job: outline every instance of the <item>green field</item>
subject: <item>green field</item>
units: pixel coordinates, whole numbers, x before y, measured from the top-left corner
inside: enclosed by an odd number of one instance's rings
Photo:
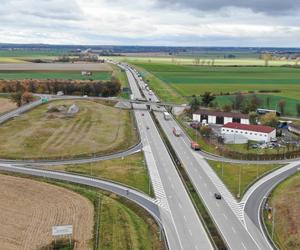
[[[133,62],[141,72],[145,79],[149,81],[150,86],[154,89],[162,100],[179,103],[188,102],[188,98],[194,95],[200,95],[206,92],[211,92],[217,95],[222,95],[217,97],[217,103],[221,106],[226,103],[231,103],[234,97],[225,95],[225,93],[247,92],[257,92],[263,101],[262,107],[267,108],[275,109],[279,100],[285,99],[286,103],[286,115],[296,115],[296,105],[300,100],[300,68],[278,67],[221,67],[196,66],[192,65],[179,65],[163,63],[149,63]],[[267,96],[271,96],[268,106],[266,100]],[[262,94],[259,91],[271,92]]]
[[[81,72],[71,71],[0,71],[0,79],[11,80],[33,79],[59,79],[70,80],[68,79],[77,80],[87,80],[91,79],[96,80],[110,80],[111,78],[112,72],[104,71],[93,72],[93,76],[83,76],[82,77]]]
[[[276,164],[271,164],[267,165],[267,164],[262,165],[252,164],[241,164],[223,163],[212,161],[208,161],[210,165],[235,197],[241,198],[250,185],[254,182],[259,178],[268,172],[281,166]],[[239,194],[240,191],[240,196]]]
[[[53,166],[47,167],[47,169],[52,170],[69,172],[74,173],[96,177],[110,180],[133,187],[149,195],[153,195],[150,181],[145,163],[144,158],[142,153],[136,153],[136,154],[121,158],[110,160],[100,161],[96,163],[71,165]]]

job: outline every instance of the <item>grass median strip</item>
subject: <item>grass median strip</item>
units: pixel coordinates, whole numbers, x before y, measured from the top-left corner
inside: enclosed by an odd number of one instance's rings
[[[153,192],[150,179],[147,170],[142,153],[138,153],[122,158],[103,161],[87,164],[65,165],[60,166],[48,167],[46,168],[52,170],[68,172],[85,175],[106,179],[121,183],[137,189],[149,195],[154,196]]]
[[[252,184],[261,177],[267,173],[276,169],[282,166],[278,164],[237,164],[224,162],[220,162],[208,160],[208,162],[222,181],[236,198],[241,198],[248,188]]]

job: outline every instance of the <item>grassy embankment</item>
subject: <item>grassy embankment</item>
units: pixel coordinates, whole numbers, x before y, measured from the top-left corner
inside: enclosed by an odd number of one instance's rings
[[[210,165],[235,197],[242,198],[243,195],[248,188],[252,184],[261,177],[267,173],[280,167],[282,165],[274,164],[265,164],[261,165],[257,164],[242,164],[224,163],[213,161],[208,161]]]
[[[137,189],[151,196],[154,195],[152,190],[151,181],[149,177],[142,153],[136,153],[136,154],[121,158],[116,159],[97,162],[96,163],[84,164],[69,165],[55,166],[47,167],[47,169],[74,173],[111,180],[119,183],[124,184]]]
[[[154,90],[158,89],[157,93],[163,100],[168,101],[171,97],[181,103],[187,102],[189,97],[202,94],[207,91],[219,95],[216,100],[220,106],[226,103],[232,103],[233,96],[221,95],[225,93],[233,93],[239,91],[247,93],[253,91],[258,93],[263,102],[262,107],[275,109],[279,100],[284,99],[286,102],[286,114],[296,115],[296,105],[300,100],[298,93],[300,90],[300,69],[296,68],[278,67],[220,67],[185,65],[181,65],[162,63],[132,62],[139,68],[143,74],[152,76],[154,84],[152,86]],[[270,93],[260,94],[259,91],[269,91]],[[164,94],[160,94],[160,89],[164,89]],[[275,93],[271,93],[273,91],[280,91]],[[173,96],[176,92],[176,97]],[[269,101],[266,100],[269,96]]]
[[[38,107],[33,110],[5,123],[0,126],[0,138],[1,142],[0,149],[0,157],[5,158],[35,159],[40,158],[67,158],[107,154],[126,149],[136,144],[138,140],[131,111],[122,110],[95,102],[86,100],[69,100],[52,102]],[[80,110],[78,113],[70,117],[61,112],[47,112],[49,106],[61,107],[65,105],[69,108],[72,104],[76,104]]]
[[[93,203],[95,212],[95,218],[93,244],[89,249],[99,249],[103,250],[120,249],[157,249],[159,250],[164,249],[164,245],[162,241],[160,241],[159,228],[151,216],[144,210],[135,204],[121,197],[115,195],[95,188],[64,182],[16,174],[14,174],[15,176],[31,178],[37,180],[45,182],[69,189],[86,197]]]
[[[300,184],[300,174],[298,173],[278,185],[272,193],[268,203],[273,208],[275,208],[274,227],[274,242],[278,245],[280,249],[289,250],[300,249]],[[268,231],[272,235],[272,218],[268,219],[265,211],[265,220]]]

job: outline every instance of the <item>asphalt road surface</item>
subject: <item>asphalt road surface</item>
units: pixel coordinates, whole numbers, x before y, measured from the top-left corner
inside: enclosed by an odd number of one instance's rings
[[[156,196],[161,198],[161,204],[160,209],[162,222],[165,228],[166,236],[171,249],[213,249],[212,245],[183,184],[178,174],[175,166],[163,142],[150,114],[147,110],[135,110],[135,114],[140,134],[144,148],[147,163],[154,190]],[[127,70],[128,79],[133,93],[136,98],[142,98],[138,87],[134,77],[131,77],[132,72]],[[153,172],[157,171],[159,175],[151,175],[151,168],[155,168]],[[173,221],[173,225],[169,225],[169,217]],[[165,226],[167,223],[168,227]]]

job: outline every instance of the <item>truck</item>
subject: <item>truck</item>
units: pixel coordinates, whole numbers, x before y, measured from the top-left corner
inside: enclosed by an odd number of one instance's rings
[[[198,143],[194,141],[192,141],[191,144],[191,148],[196,151],[200,150],[200,147]]]
[[[178,137],[181,135],[181,130],[177,127],[173,127],[173,134]]]
[[[171,118],[170,114],[167,112],[162,113],[164,114],[164,119],[166,120],[170,120]]]

